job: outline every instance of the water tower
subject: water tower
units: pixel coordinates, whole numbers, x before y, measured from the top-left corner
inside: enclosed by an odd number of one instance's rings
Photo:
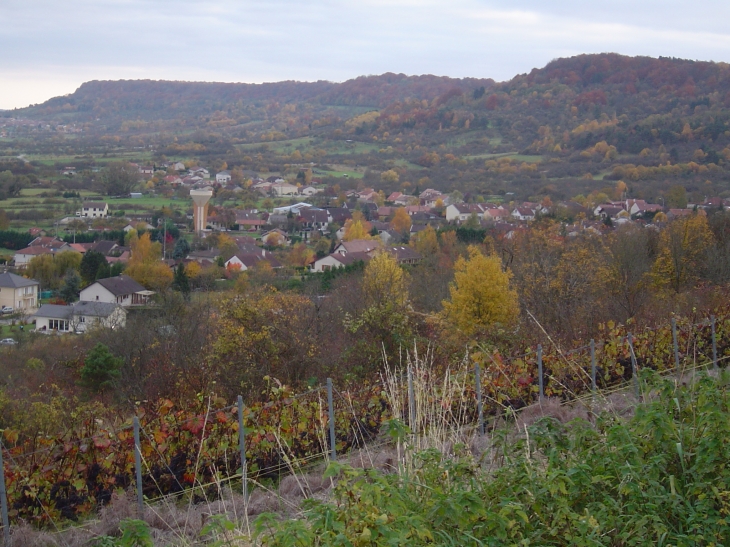
[[[190,190],[190,195],[194,203],[193,218],[194,221],[193,228],[196,233],[200,233],[205,229],[207,221],[208,203],[213,193],[212,189],[208,188],[198,190]]]

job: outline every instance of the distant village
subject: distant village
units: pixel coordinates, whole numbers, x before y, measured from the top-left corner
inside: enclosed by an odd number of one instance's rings
[[[162,184],[188,192],[194,204],[181,227],[203,242],[213,234],[223,234],[236,245],[233,250],[214,245],[191,246],[182,257],[167,251],[161,260],[172,270],[195,262],[201,269],[218,266],[229,272],[243,272],[254,269],[263,262],[275,272],[288,266],[287,253],[296,245],[312,247],[323,240],[329,244],[318,246],[292,274],[319,273],[369,261],[378,252],[388,252],[402,265],[416,265],[422,258],[413,243],[424,230],[457,227],[487,230],[496,236],[510,239],[541,217],[550,216],[565,219],[565,235],[571,237],[586,234],[600,235],[627,223],[639,223],[650,227],[709,208],[728,208],[730,203],[717,197],[677,210],[630,197],[589,207],[575,201],[502,203],[479,202],[467,204],[456,195],[445,194],[433,189],[425,189],[414,196],[394,191],[387,196],[373,188],[343,191],[340,196],[311,176],[311,184],[295,184],[279,176],[246,178],[245,186],[269,199],[289,198],[289,204],[274,206],[269,210],[211,207],[210,200],[221,191],[242,192],[244,185],[234,182],[231,171],[223,170],[212,175],[207,168],[171,163],[163,166],[136,166],[142,179],[149,179],[161,169],[179,174],[164,176]],[[68,305],[41,304],[39,282],[21,276],[36,257],[69,251],[83,254],[93,251],[103,255],[109,265],[125,265],[131,258],[131,249],[120,241],[105,238],[102,229],[98,240],[88,243],[69,241],[32,227],[31,234],[36,236],[27,247],[17,251],[8,265],[9,270],[0,275],[0,308],[7,313],[21,312],[32,316],[37,331],[58,333],[79,332],[98,322],[108,327],[124,326],[129,307],[148,305],[154,292],[126,275],[99,280],[81,290],[78,303]],[[75,223],[84,222],[93,230],[92,223],[110,218],[110,201],[84,201],[75,215],[58,219],[56,224],[67,229]],[[154,230],[152,215],[125,216],[124,232]],[[354,218],[362,219],[366,229],[361,238],[347,233]],[[63,174],[74,177],[73,167],[67,167]],[[133,193],[131,197],[142,197],[142,193]]]

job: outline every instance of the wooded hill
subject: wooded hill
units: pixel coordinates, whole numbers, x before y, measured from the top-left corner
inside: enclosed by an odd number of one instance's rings
[[[344,82],[237,84],[148,81],[88,82],[73,94],[4,115],[71,124],[83,130],[71,139],[60,139],[53,133],[18,133],[15,149],[26,153],[108,154],[116,149],[149,150],[172,157],[194,158],[205,164],[226,161],[229,168],[286,173],[303,162],[367,166],[364,183],[385,190],[413,191],[424,183],[444,191],[458,190],[471,196],[513,193],[521,199],[565,199],[580,194],[611,194],[606,180],[625,180],[633,197],[658,200],[671,185],[683,185],[693,200],[730,193],[730,64],[666,58],[630,57],[614,54],[595,54],[555,60],[542,68],[498,84],[489,79],[464,79],[396,74],[365,76]],[[396,169],[400,178],[396,185],[380,185],[380,172]]]

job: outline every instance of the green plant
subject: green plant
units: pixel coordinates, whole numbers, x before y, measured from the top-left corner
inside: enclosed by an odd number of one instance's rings
[[[719,379],[702,375],[689,386],[677,388],[673,381],[662,379],[649,371],[642,376],[653,394],[649,402],[638,407],[633,417],[624,421],[611,412],[600,415],[595,425],[581,420],[563,424],[550,417],[536,422],[520,439],[510,435],[494,436],[494,448],[505,456],[499,469],[487,469],[462,445],[454,445],[450,455],[431,448],[411,455],[413,463],[407,474],[388,474],[331,463],[325,475],[338,478],[331,501],[309,501],[303,519],[282,522],[272,515],[261,515],[254,524],[255,535],[264,546],[281,547],[299,545],[333,546],[338,545],[538,545],[571,546],[660,545],[667,546],[726,545],[730,537],[730,470],[723,464],[730,456],[730,375],[722,371]]]

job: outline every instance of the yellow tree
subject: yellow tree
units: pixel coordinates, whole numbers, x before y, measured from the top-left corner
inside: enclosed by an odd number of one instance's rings
[[[362,287],[364,309],[357,318],[348,317],[347,324],[349,330],[362,336],[360,340],[366,344],[363,350],[373,352],[373,359],[379,357],[383,347],[391,356],[401,345],[410,343],[409,313],[410,309],[408,287],[408,275],[398,264],[395,258],[389,252],[379,252],[368,262],[363,276]]]
[[[240,391],[241,387],[257,391],[263,387],[265,375],[271,376],[288,384],[301,382],[310,376],[317,354],[315,308],[310,299],[290,292],[279,292],[272,288],[264,288],[239,294],[232,298],[224,297],[218,304],[217,330],[210,343],[210,357],[216,364],[218,383],[230,394]]]
[[[79,272],[82,256],[79,252],[68,250],[70,251],[64,251],[56,255],[54,261],[54,267],[58,278],[62,278],[70,268]]]
[[[438,238],[435,230],[429,225],[426,229],[416,233],[411,240],[411,246],[424,257],[434,256],[439,250]]]
[[[676,293],[680,292],[698,279],[704,260],[706,251],[713,241],[713,236],[708,224],[705,214],[697,213],[690,216],[677,219],[667,226],[660,235],[659,252],[657,259],[654,265],[654,274],[656,282],[660,286],[669,288]]]
[[[58,279],[56,272],[53,256],[50,254],[42,254],[34,257],[29,261],[26,272],[27,276],[40,282],[42,289],[57,288],[58,284]]]
[[[405,208],[401,207],[396,209],[395,213],[390,223],[391,230],[392,229],[400,234],[405,234],[409,232],[412,224],[412,221]]]
[[[353,214],[353,219],[348,219],[345,223],[345,232],[343,238],[344,241],[348,241],[366,239],[371,239],[370,231],[372,228],[370,224],[364,220],[355,219]]]
[[[230,237],[224,234],[221,234],[218,239],[217,247],[221,254],[222,259],[226,261],[232,257],[238,251],[238,247],[235,241]]]
[[[308,247],[305,243],[301,242],[293,246],[288,257],[289,264],[295,267],[305,267],[314,261],[315,252]]]
[[[476,246],[469,246],[469,259],[460,257],[455,264],[454,282],[450,286],[450,299],[443,302],[444,316],[448,323],[468,336],[472,335],[481,330],[495,324],[511,325],[518,319],[519,309],[517,292],[511,288],[511,273],[502,269],[502,262],[497,255],[484,256]]]
[[[130,238],[131,256],[128,264],[125,273],[149,289],[160,291],[166,290],[172,282],[173,278],[172,270],[161,260],[162,248],[160,242],[151,242],[149,233],[148,232],[139,237]]]

